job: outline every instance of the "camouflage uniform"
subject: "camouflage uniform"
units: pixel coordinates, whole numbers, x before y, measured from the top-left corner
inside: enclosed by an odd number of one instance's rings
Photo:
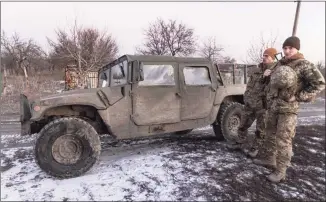
[[[290,66],[296,74],[297,80],[294,85],[282,89],[273,87],[270,81],[266,88],[267,104],[266,127],[266,137],[263,148],[263,152],[259,154],[261,159],[254,160],[255,163],[265,165],[274,166],[276,169],[274,173],[273,180],[277,181],[284,178],[287,168],[290,164],[291,159],[293,155],[292,150],[292,141],[295,135],[295,130],[297,122],[297,115],[299,107],[299,102],[311,102],[316,96],[320,92],[325,88],[325,79],[317,68],[311,63],[304,59],[302,54],[298,53],[289,59],[282,58],[272,71],[271,78],[278,67],[285,65]],[[292,102],[288,102],[292,96],[295,96],[296,100]]]
[[[67,79],[68,86],[68,90],[72,90],[76,88],[77,86],[77,73],[75,72],[68,72],[68,76],[69,75]]]
[[[242,143],[246,141],[248,129],[257,118],[255,136],[252,148],[256,150],[262,145],[262,141],[264,137],[265,121],[265,97],[263,92],[265,85],[263,81],[263,74],[266,69],[270,69],[275,63],[265,64],[261,63],[258,68],[254,70],[251,74],[249,78],[249,82],[247,84],[246,90],[244,94],[244,104],[245,104],[243,113],[241,119],[241,123],[239,127],[238,134],[238,138],[237,142]]]

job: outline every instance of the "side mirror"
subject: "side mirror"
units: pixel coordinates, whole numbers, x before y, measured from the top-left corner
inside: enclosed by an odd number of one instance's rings
[[[139,62],[140,61],[134,61],[132,62],[133,76],[132,80],[135,81],[142,81],[144,80],[144,76],[143,69]]]
[[[142,65],[140,65],[139,68],[139,80],[137,81],[143,81],[144,79],[144,74]]]

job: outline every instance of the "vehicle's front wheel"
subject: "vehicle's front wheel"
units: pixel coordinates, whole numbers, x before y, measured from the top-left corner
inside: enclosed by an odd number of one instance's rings
[[[87,172],[96,163],[100,156],[101,148],[100,139],[94,127],[84,120],[77,118],[59,118],[49,123],[40,131],[38,139],[36,140],[35,149],[34,149],[36,161],[40,168],[47,173],[55,177],[62,178],[70,178],[79,176]]]
[[[220,116],[218,117],[219,125],[216,126],[216,130],[219,130],[216,132],[220,132],[227,141],[233,141],[237,139],[238,133],[238,129],[240,125],[241,121],[241,115],[244,108],[242,104],[235,102],[230,102],[232,103],[224,104],[222,105],[220,111]]]

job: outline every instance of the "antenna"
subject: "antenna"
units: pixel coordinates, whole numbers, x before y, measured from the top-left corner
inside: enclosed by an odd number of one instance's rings
[[[292,36],[295,36],[296,35],[298,20],[300,10],[301,0],[298,0],[297,2],[297,6],[296,10],[294,23],[293,27]]]

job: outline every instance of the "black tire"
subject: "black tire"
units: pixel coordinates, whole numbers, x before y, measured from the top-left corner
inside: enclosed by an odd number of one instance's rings
[[[233,142],[237,136],[238,134],[237,130],[240,125],[241,119],[241,115],[244,108],[245,107],[241,104],[237,102],[232,102],[221,106],[220,112],[219,121],[220,129],[221,133],[226,140],[229,141]]]
[[[185,135],[191,132],[193,129],[186,129],[188,130],[184,130],[175,132],[175,134],[181,135]]]
[[[216,137],[217,141],[224,141],[225,139],[225,138],[222,133],[221,125],[220,120],[222,118],[220,118],[224,110],[223,109],[225,108],[225,104],[223,102],[220,107],[219,112],[218,112],[216,120],[212,125],[213,130]]]
[[[212,126],[213,130],[217,140],[220,141],[226,140],[225,139],[223,135],[221,130],[221,126],[215,123],[213,123]]]
[[[99,136],[92,125],[82,119],[73,117],[74,118],[60,118],[50,122],[42,128],[36,141],[34,150],[35,154],[36,162],[41,169],[50,175],[59,178],[70,178],[77,177],[89,171],[98,160],[101,152],[101,145]],[[68,154],[74,157],[69,159],[62,156],[62,154]],[[65,145],[69,145],[70,148],[62,146],[63,144],[58,142],[64,141]],[[66,151],[73,148],[77,151]],[[63,161],[69,162],[64,164]]]

